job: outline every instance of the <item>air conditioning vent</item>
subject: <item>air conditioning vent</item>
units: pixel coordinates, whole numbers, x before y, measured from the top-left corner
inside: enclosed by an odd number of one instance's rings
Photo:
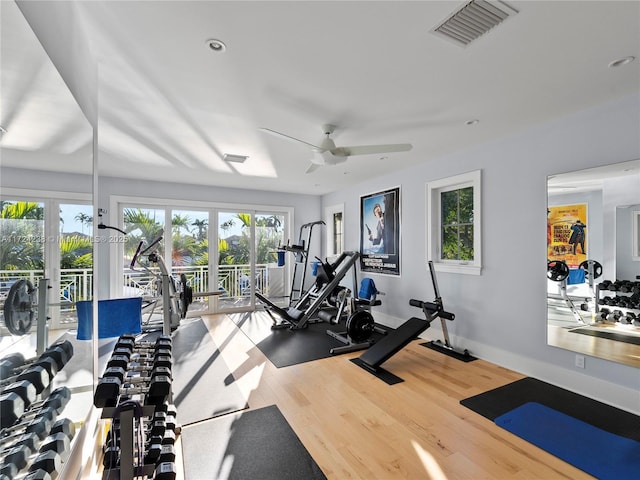
[[[434,33],[443,36],[461,46],[466,46],[511,16],[519,12],[512,7],[501,1],[479,0],[473,0],[454,13],[446,20],[431,31]]]

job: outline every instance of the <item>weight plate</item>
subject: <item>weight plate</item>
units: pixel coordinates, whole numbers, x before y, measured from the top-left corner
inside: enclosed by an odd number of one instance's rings
[[[549,260],[547,266],[547,277],[551,280],[557,282],[563,281],[568,277],[569,273],[569,268],[565,262],[560,260]]]
[[[593,271],[594,279],[599,278],[602,274],[603,267],[602,266],[599,262],[590,260],[584,260],[579,266],[579,268],[585,270],[585,271],[588,276],[589,268],[589,262],[593,262]]]
[[[35,315],[34,305],[35,301],[35,289],[29,280],[21,279],[11,286],[4,305],[4,313],[5,325],[12,335],[25,335],[30,331]]]
[[[352,341],[357,343],[365,341],[372,337],[375,322],[371,314],[366,311],[362,310],[356,312],[349,317],[346,323],[347,330],[347,334]]]

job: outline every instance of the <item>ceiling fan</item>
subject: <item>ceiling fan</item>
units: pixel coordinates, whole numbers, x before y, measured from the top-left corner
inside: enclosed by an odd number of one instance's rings
[[[328,124],[321,127],[325,137],[316,145],[267,128],[261,128],[260,130],[279,137],[307,145],[316,153],[311,160],[311,164],[304,173],[311,173],[321,166],[328,165],[334,165],[345,162],[349,156],[401,152],[412,150],[412,144],[361,145],[359,146],[343,146],[337,147],[330,136],[335,130],[336,126]]]

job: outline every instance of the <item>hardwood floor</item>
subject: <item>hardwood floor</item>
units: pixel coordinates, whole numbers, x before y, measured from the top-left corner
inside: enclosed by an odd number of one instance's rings
[[[358,352],[279,369],[273,366],[226,315],[210,315],[203,318],[221,352],[221,356],[230,368],[251,409],[276,404],[329,480],[358,479],[515,479],[588,479],[592,477],[500,428],[490,421],[459,404],[462,399],[522,378],[520,374],[481,360],[465,363],[421,346],[415,341],[384,364],[385,368],[404,379],[403,383],[390,386],[359,368],[347,359],[359,356]],[[586,444],[577,448],[592,448]]]

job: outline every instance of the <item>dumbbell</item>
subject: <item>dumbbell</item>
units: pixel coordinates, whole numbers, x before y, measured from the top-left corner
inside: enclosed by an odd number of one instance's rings
[[[176,464],[173,462],[165,462],[157,465],[154,472],[153,479],[156,480],[173,480],[176,478],[177,472]]]
[[[3,437],[0,441],[0,447],[8,442],[6,441],[11,441],[16,432],[35,433],[41,440],[45,437],[55,423],[56,418],[64,409],[70,398],[70,390],[66,387],[60,387],[53,392],[51,396],[41,402],[29,410],[18,417],[16,421],[20,421],[20,423],[10,426],[2,430]],[[22,400],[18,398],[9,399],[6,404],[20,406]],[[11,419],[15,418],[17,412],[13,411],[8,411],[6,416]],[[18,396],[15,392],[11,392],[6,396],[13,397]]]
[[[68,387],[64,386],[57,388],[47,397],[39,402],[34,403],[36,398],[35,388],[29,381],[24,380],[10,385],[0,397],[0,425],[4,428],[9,427],[17,422],[26,413],[32,412],[47,407],[53,407],[58,414],[60,414],[69,401],[71,396],[71,392]]]
[[[36,456],[29,468],[29,472],[26,478],[37,479],[48,478],[44,475],[48,474],[51,479],[57,478],[62,466],[62,454],[54,450],[50,450],[40,453]]]
[[[67,418],[63,418],[56,421],[52,427],[49,434],[44,440],[38,450],[39,439],[35,434],[25,435],[9,448],[0,453],[3,459],[4,463],[13,465],[18,472],[26,467],[31,456],[37,452],[42,453],[52,449],[61,454],[70,451],[70,443],[75,434],[75,426],[71,420]],[[9,478],[13,478],[17,472],[13,472],[13,467],[8,467],[8,471],[12,472]]]
[[[154,350],[160,348],[172,349],[172,339],[170,336],[166,335],[159,336],[155,341],[136,341],[135,336],[131,335],[122,335],[118,339],[114,348],[124,347],[129,348],[132,350]]]
[[[62,370],[74,354],[72,343],[67,340],[50,345],[39,357],[26,361],[21,354],[16,354],[10,358],[5,357],[2,362],[4,362],[4,367],[0,367],[0,370],[12,373],[6,376],[2,376],[2,383],[11,382],[24,371],[34,366],[39,365],[46,369],[51,379],[58,371]]]
[[[156,404],[164,402],[171,392],[171,377],[159,371],[158,374],[150,377],[138,377],[140,385],[129,387],[124,387],[123,385],[131,384],[135,381],[130,377],[123,381],[119,376],[103,376],[98,383],[94,396],[94,405],[99,408],[112,407],[116,406],[119,395],[132,395],[145,394],[145,403],[150,404]]]
[[[15,369],[26,363],[26,361],[24,356],[21,353],[17,352],[16,353],[10,354],[4,357],[0,361],[0,381],[10,376],[14,375]]]
[[[600,290],[609,290],[609,286],[612,284],[611,280],[605,280],[601,282],[600,281],[599,286]]]

